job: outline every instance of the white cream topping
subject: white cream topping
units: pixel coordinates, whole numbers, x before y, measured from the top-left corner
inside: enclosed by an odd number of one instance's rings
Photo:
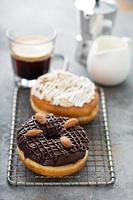
[[[57,71],[59,72],[51,73],[50,75],[50,73],[40,76],[37,80],[35,84],[32,88],[31,94],[36,96],[41,100],[45,99],[55,105],[59,105],[65,107],[72,107],[70,106],[82,107],[85,103],[89,103],[93,98],[94,100],[95,92],[95,87],[94,83],[89,80],[88,78],[80,76],[80,77],[68,72],[62,71]]]

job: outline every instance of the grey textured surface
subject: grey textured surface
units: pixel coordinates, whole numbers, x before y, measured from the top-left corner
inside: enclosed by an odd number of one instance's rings
[[[113,199],[116,200],[122,199],[133,200],[133,156],[132,152],[133,136],[133,125],[132,121],[133,117],[133,70],[132,70],[128,79],[125,83],[117,87],[109,88],[105,88],[108,104],[109,122],[111,130],[111,136],[113,151],[117,180],[114,186],[106,187],[14,187],[7,184],[6,177],[7,163],[10,126],[12,101],[13,87],[13,82],[11,64],[10,62],[5,33],[7,27],[11,27],[19,23],[23,23],[30,25],[30,23],[46,22],[52,24],[57,29],[59,33],[56,45],[56,51],[61,52],[69,57],[71,63],[70,71],[74,72],[78,74],[87,75],[86,69],[75,62],[74,56],[76,41],[75,43],[76,27],[76,22],[75,11],[72,0],[63,1],[59,0],[50,1],[42,0],[39,1],[35,0],[0,0],[0,92],[1,96],[0,101],[0,199],[9,200],[19,199],[22,200],[49,200],[57,199],[68,200],[72,199],[83,200],[98,200],[102,199],[109,200]],[[133,28],[132,23],[133,13],[125,13],[119,12],[114,32],[119,35],[133,36]]]

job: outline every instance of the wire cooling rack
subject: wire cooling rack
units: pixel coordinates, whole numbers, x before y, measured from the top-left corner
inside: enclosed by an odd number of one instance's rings
[[[50,185],[68,185],[66,186],[73,185],[107,185],[115,183],[115,175],[111,147],[107,118],[106,109],[106,105],[104,93],[103,89],[99,88],[100,96],[100,107],[99,112],[95,120],[89,124],[84,127],[87,133],[90,140],[89,147],[90,147],[88,160],[85,167],[79,172],[73,175],[64,177],[49,177],[38,175],[32,172],[26,168],[21,162],[18,157],[16,150],[16,129],[21,126],[22,123],[30,117],[33,113],[30,107],[29,98],[29,89],[20,87],[15,89],[14,94],[13,107],[12,122],[10,143],[9,150],[9,155],[7,175],[7,179],[10,184],[15,185],[35,186],[35,185],[39,186]]]

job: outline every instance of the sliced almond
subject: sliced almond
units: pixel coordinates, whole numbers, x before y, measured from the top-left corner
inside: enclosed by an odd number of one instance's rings
[[[46,116],[42,113],[36,113],[35,116],[36,121],[39,123],[44,125],[46,122]]]
[[[68,137],[64,136],[62,136],[61,138],[60,136],[60,141],[62,145],[66,148],[68,148],[68,149],[72,147],[72,143],[70,139]]]
[[[24,134],[28,137],[34,137],[40,135],[42,132],[43,134],[43,131],[39,129],[31,129],[33,130],[29,130]]]
[[[78,124],[78,119],[74,118],[72,118],[68,120],[64,123],[64,127],[67,128],[73,127]]]

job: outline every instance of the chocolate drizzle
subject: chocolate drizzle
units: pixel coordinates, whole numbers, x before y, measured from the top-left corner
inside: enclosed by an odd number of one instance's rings
[[[44,125],[39,124],[36,120],[34,116],[33,116],[28,120],[24,123],[23,123],[21,128],[17,131],[17,143],[19,148],[23,151],[26,158],[28,157],[29,158],[42,165],[47,166],[59,166],[68,164],[73,163],[80,159],[84,157],[85,153],[88,148],[88,139],[86,134],[82,127],[78,125],[75,126],[67,129],[63,126],[65,121],[69,119],[70,118],[64,117],[56,117],[52,114],[48,114],[46,118],[47,118],[46,124]],[[65,136],[69,138],[72,142],[73,146],[69,149],[66,149],[61,143],[59,138],[62,136]],[[25,134],[28,130],[35,129],[33,128],[40,129],[44,132],[43,133],[35,137],[26,137]]]

